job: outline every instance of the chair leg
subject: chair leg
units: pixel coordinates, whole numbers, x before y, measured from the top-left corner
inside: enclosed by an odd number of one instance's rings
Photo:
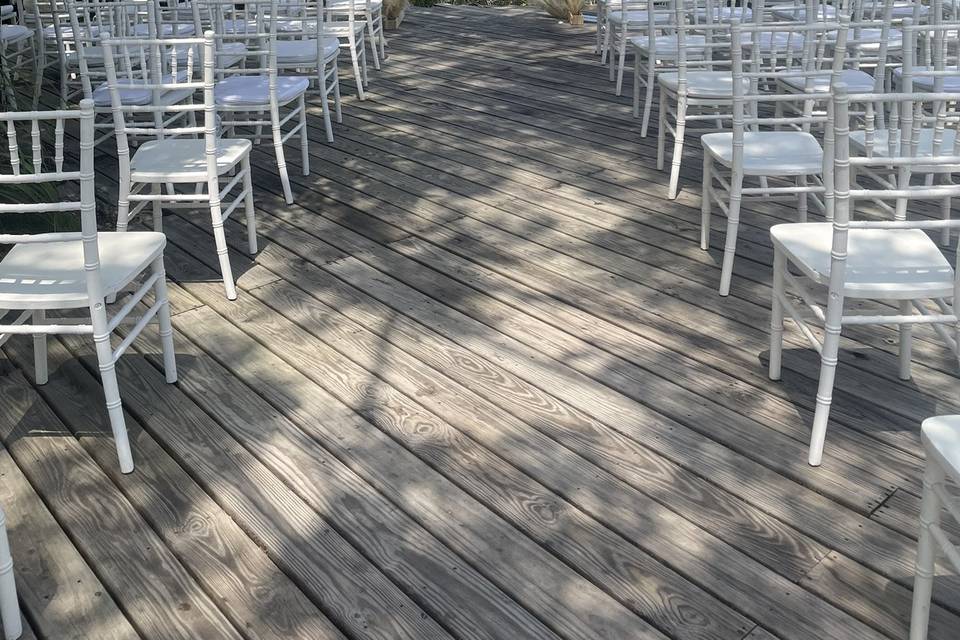
[[[798,194],[798,221],[802,223],[807,222],[808,216],[808,194],[806,192]],[[799,187],[804,188],[808,186],[808,179],[807,175],[797,176],[797,183]]]
[[[727,225],[719,291],[720,296],[727,296],[731,285],[732,273],[736,252],[739,224],[739,218],[742,201],[742,190],[743,176],[735,167],[731,176],[730,191],[730,199],[728,204]]]
[[[357,94],[360,101],[365,99],[363,80],[363,74],[360,67],[359,55],[355,44],[351,44],[351,60],[354,72],[354,76],[357,89]]]
[[[338,124],[342,123],[342,113],[340,88],[339,65],[335,60],[333,74],[333,89],[335,113]]]
[[[271,107],[271,126],[276,159],[286,204],[292,204],[293,200],[289,177],[288,169],[286,164],[282,138],[282,133],[280,121],[279,110]]]
[[[709,250],[711,230],[711,212],[712,204],[711,200],[712,174],[712,160],[709,154],[704,151],[702,178],[701,217],[701,223],[700,246],[701,250]]]
[[[626,51],[626,39],[625,34],[620,37],[620,44],[618,54],[618,59],[616,79],[616,87],[615,94],[618,96],[622,95],[622,88],[625,65]]]
[[[611,42],[610,27],[608,21],[604,27],[603,41],[601,49],[601,65],[607,65]],[[611,75],[610,80],[613,79]]]
[[[35,383],[41,385],[48,383],[48,373],[47,334],[43,333],[34,333],[33,338],[35,369]],[[32,322],[34,326],[40,326],[45,324],[46,317],[44,309],[39,309],[32,312]]]
[[[379,71],[381,67],[377,47],[377,39],[373,23],[373,18],[371,13],[368,13],[366,18],[367,28],[371,46],[370,49],[373,60],[374,68]]]
[[[775,246],[774,253],[773,268],[771,326],[769,357],[769,370],[768,375],[771,380],[780,380],[781,374],[784,321],[784,310],[780,298],[785,290],[785,278],[786,260],[784,254]]]
[[[15,640],[22,635],[22,621],[20,613],[13,567],[12,555],[10,549],[6,526],[6,515],[0,508],[0,618],[2,622],[3,637],[7,640]]]
[[[638,52],[635,52],[633,69],[634,73],[633,90],[632,94],[633,100],[633,107],[632,114],[634,118],[640,118],[640,113],[639,104],[640,100],[641,86],[640,80],[641,76],[641,57]],[[641,133],[641,137],[645,137],[643,133]]]
[[[208,191],[210,195],[210,208],[212,228],[226,296],[230,300],[236,299],[237,294],[224,231],[224,224],[219,193],[220,189],[218,180],[211,180],[208,184]]]
[[[129,180],[121,177],[119,188],[117,222],[117,232],[126,232],[129,222],[129,212],[130,208],[129,199],[129,195],[132,186]]]
[[[250,254],[254,255],[258,249],[257,233],[256,224],[251,167],[248,155],[241,162],[241,170],[245,173],[243,178],[245,194],[245,213],[248,238],[248,249]]]
[[[656,83],[655,66],[655,62],[648,59],[648,71],[646,81],[646,94],[641,129],[641,137],[645,138],[647,135],[651,109],[653,99],[654,89]]]
[[[685,125],[685,119],[687,106],[684,99],[680,98],[678,101],[675,124],[674,145],[670,178],[668,192],[668,198],[672,200],[676,198],[678,194],[678,184],[684,143]]]
[[[161,185],[159,183],[151,185],[151,192],[153,197],[155,198],[152,203],[152,220],[154,231],[158,232],[162,232],[163,228],[162,215],[162,207],[161,202],[158,197],[161,195]]]
[[[837,304],[842,306],[843,302],[841,297],[835,300],[831,299],[828,303],[827,318],[824,329],[825,335],[821,355],[821,362],[814,420],[812,429],[808,462],[812,466],[819,466],[822,461],[822,455],[829,418],[838,360],[841,326],[838,321],[835,325],[831,323],[832,317],[841,315],[832,313],[830,307]]]
[[[657,170],[663,170],[665,161],[666,125],[666,113],[667,93],[661,89],[660,94],[658,120],[657,157]]]
[[[910,323],[904,323],[899,325],[898,329],[899,335],[899,379],[906,381],[911,379],[912,343],[913,325]],[[911,300],[900,301],[900,306],[899,311],[901,315],[912,315],[913,311],[913,306]]]
[[[301,150],[302,176],[310,176],[308,129],[307,122],[307,115],[305,105],[305,96],[301,95],[298,102],[299,116],[299,126],[300,128],[299,135]]]
[[[939,526],[941,515],[941,503],[932,488],[944,482],[945,474],[942,468],[932,460],[928,459],[924,475],[918,546],[916,559],[910,632],[909,640],[926,640],[935,570],[936,547],[931,530],[932,526]]]
[[[100,374],[108,413],[119,461],[121,473],[127,474],[133,472],[134,464],[125,423],[117,379],[109,332],[94,333],[94,338]],[[95,321],[94,326],[106,327],[106,313],[102,301],[99,310],[95,308],[91,313],[103,315],[100,321]]]
[[[614,46],[617,46],[617,38],[615,35],[610,37],[610,45],[608,51],[608,58],[607,62],[608,66],[608,78],[610,82],[615,81],[616,67],[616,56],[614,52]]]
[[[163,255],[155,259],[152,266],[153,272],[159,276],[154,286],[155,301],[158,306],[157,316],[159,324],[159,334],[162,350],[166,383],[173,383],[177,382],[177,373],[171,316],[169,305]]]
[[[327,77],[327,69],[326,64],[321,65],[318,81],[319,83],[321,105],[327,142],[333,143],[334,139],[330,111],[330,107],[328,94]],[[336,66],[336,60],[334,60],[332,65]]]
[[[387,44],[384,30],[383,15],[380,13],[376,23],[380,26],[374,30],[378,36],[377,40],[380,48],[380,59],[382,63],[387,60],[386,48]]]

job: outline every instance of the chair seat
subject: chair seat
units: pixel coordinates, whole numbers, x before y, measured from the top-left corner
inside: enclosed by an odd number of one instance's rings
[[[686,73],[687,85],[687,95],[691,97],[712,98],[723,98],[732,99],[733,87],[733,81],[732,74],[727,71],[694,71]],[[662,87],[674,92],[678,91],[679,83],[679,76],[677,72],[669,72],[657,76]],[[749,80],[743,80],[744,91],[749,91]]]
[[[806,8],[803,6],[789,5],[774,8],[772,12],[777,19],[802,23],[806,22]],[[820,5],[816,8],[816,17],[821,20],[831,20],[836,19],[837,14],[836,10],[832,5]]]
[[[914,90],[925,91],[933,91],[935,83],[935,77],[920,75],[914,75],[912,79]],[[956,75],[946,75],[941,77],[943,84],[942,91],[950,93],[960,92],[960,70],[958,70]],[[902,84],[902,68],[898,67],[893,70],[894,79],[898,86]],[[927,71],[932,71],[933,69],[927,66],[914,66],[914,72],[918,74]]]
[[[89,304],[86,286],[82,242],[74,241],[20,244],[13,247],[0,263],[0,308],[11,309],[42,308],[80,308]],[[163,252],[166,240],[162,233],[150,232],[103,232],[98,234],[100,269],[105,297],[121,290]]]
[[[121,104],[128,106],[142,106],[151,104],[153,93],[151,89],[142,89],[134,87],[119,88]],[[179,90],[163,91],[160,95],[160,102],[165,105],[177,104],[194,94],[192,89],[177,89]],[[108,84],[103,83],[94,90],[92,96],[96,107],[105,108],[113,106]],[[184,70],[177,74],[177,82],[186,82],[188,73]],[[162,79],[166,84],[174,81],[173,75],[169,74]]]
[[[621,10],[616,10],[608,12],[607,17],[608,21],[613,24],[622,24],[625,17],[628,24],[641,24],[646,25],[649,20],[647,11],[643,10],[629,10],[625,12]],[[655,11],[654,19],[656,23],[668,23],[671,18],[668,11]]]
[[[329,0],[324,6],[329,13],[339,14],[340,13],[348,14],[351,3],[351,0]],[[366,4],[365,0],[352,0],[354,8],[355,15],[365,15],[366,9]],[[383,4],[383,0],[370,0],[370,5],[371,11],[376,12],[382,9]]]
[[[194,35],[196,30],[194,25],[185,22],[173,24],[167,23],[162,25],[159,34],[162,37],[169,37],[173,36],[182,37],[188,37]],[[134,26],[133,32],[136,37],[147,37],[149,34],[149,25],[140,23]]]
[[[931,128],[922,128],[919,133],[917,144],[916,155],[920,157],[933,155],[935,130]],[[890,152],[890,133],[888,129],[880,129],[873,132],[872,152],[873,156],[887,156]],[[953,155],[953,150],[956,139],[956,129],[944,129],[941,133],[941,142],[938,151],[938,155]],[[867,147],[866,140],[866,131],[858,130],[849,133],[850,149],[860,155],[865,155]],[[893,155],[899,155],[901,140],[899,130],[895,130],[892,141],[893,147]]]
[[[924,420],[921,426],[921,441],[927,453],[935,457],[938,464],[955,478],[960,477],[960,415],[947,415],[932,417]]]
[[[103,29],[97,26],[91,25],[89,27],[81,28],[81,32],[89,32],[90,37],[95,38],[100,36],[109,37],[109,30]],[[71,25],[63,23],[59,25],[62,38],[69,41],[73,39],[73,30]],[[49,25],[43,28],[43,37],[46,39],[56,39],[56,29],[54,25]]]
[[[306,39],[304,40],[281,40],[277,42],[276,48],[278,64],[311,63],[315,64],[318,59],[318,48],[316,39]],[[335,37],[326,37],[322,44],[323,48],[322,52],[323,60],[327,60],[339,54],[339,40]]]
[[[0,7],[0,17],[5,17],[14,14],[14,5],[4,5]]]
[[[270,105],[269,87],[269,80],[267,76],[231,76],[217,83],[215,89],[215,100],[218,105],[230,107]],[[276,80],[277,102],[281,105],[288,103],[305,93],[309,85],[309,79],[302,77],[279,76]]]
[[[144,143],[136,151],[131,161],[131,178],[133,182],[148,183],[166,182],[187,183],[205,182],[207,178],[207,163],[204,139],[164,139]],[[217,157],[217,167],[218,175],[222,175],[238,164],[250,151],[252,144],[248,139],[219,139]]]
[[[857,298],[900,300],[945,297],[953,296],[954,271],[937,246],[926,233],[918,229],[882,230],[881,229],[849,229],[846,279],[844,295]],[[771,229],[771,239],[806,276],[823,285],[828,285],[831,271],[832,223],[795,223],[774,225]]]
[[[722,22],[728,22],[735,18],[739,19],[742,22],[748,22],[752,17],[752,12],[750,8],[737,6],[735,7],[723,6],[721,7],[714,7],[712,10],[713,21]],[[705,22],[709,15],[707,8],[701,8],[692,13],[700,22]]]
[[[654,53],[657,57],[661,56],[676,57],[679,53],[678,36],[665,35],[656,37],[654,41]],[[693,34],[686,36],[685,41],[686,47],[688,54],[695,54],[704,52],[706,41],[705,36]],[[631,44],[645,52],[650,52],[649,40],[648,36],[643,35],[630,38]]]
[[[0,41],[6,44],[10,44],[27,40],[31,38],[33,33],[30,29],[22,25],[2,25],[0,28]]]
[[[795,52],[799,52],[803,50],[805,42],[804,36],[799,33],[777,32],[770,32],[762,31],[756,36],[759,42],[760,50],[764,52],[788,51]],[[743,48],[751,49],[754,45],[755,34],[751,33],[741,33],[741,40]]]
[[[336,22],[328,22],[324,23],[324,31],[325,35],[340,38],[347,38],[350,34],[350,23],[346,21],[340,21]],[[362,35],[366,27],[365,21],[355,21],[353,29],[354,36]]]
[[[760,132],[745,132],[743,162],[745,174],[756,176],[787,176],[822,174],[823,151],[815,137],[807,133],[795,131],[764,131]],[[706,134],[701,137],[702,147],[724,166],[731,167],[733,163],[733,132],[718,132]]]
[[[880,48],[880,41],[883,34],[881,28],[864,27],[857,30],[856,35],[853,29],[848,32],[847,40],[859,40],[859,42],[848,42],[848,49],[854,49],[855,48],[862,52],[878,52]],[[893,28],[887,30],[886,40],[888,51],[893,51],[902,49],[903,35],[901,31]],[[836,38],[836,32],[830,32],[826,34],[825,39],[830,42],[835,42]]]
[[[846,84],[849,93],[872,92],[874,88],[874,77],[860,70],[844,69],[840,75],[840,81]],[[826,92],[830,90],[831,72],[826,71],[821,75],[816,75],[811,78],[801,77],[789,77],[781,79],[783,83],[796,90],[803,91],[808,80],[811,80],[813,90],[817,92]]]

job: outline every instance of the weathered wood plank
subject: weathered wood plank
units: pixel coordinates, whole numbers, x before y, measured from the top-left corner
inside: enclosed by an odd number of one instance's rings
[[[96,637],[106,640],[137,640],[141,638],[40,498],[8,451],[0,443],[0,502],[4,506],[20,601],[25,614],[31,618],[41,637],[68,640],[85,640]],[[11,372],[5,371],[2,376],[9,376]],[[5,366],[7,361],[0,361],[0,366]]]
[[[451,636],[394,585],[274,474],[238,443],[176,387],[163,383],[163,375],[143,358],[129,353],[117,366],[123,380],[123,397],[126,408],[153,437],[161,442],[252,538],[265,549],[272,559],[287,575],[294,576],[297,583],[338,627],[357,637],[383,640],[397,638],[447,638]],[[90,367],[92,360],[87,342],[68,340],[68,346]]]
[[[241,635],[227,620],[155,533],[91,459],[19,372],[11,371],[0,377],[0,394],[5,399],[0,408],[0,438],[59,521],[63,522],[80,551],[96,566],[98,575],[143,637],[155,639],[193,637],[241,639]]]
[[[59,341],[51,340],[49,346],[51,380],[38,391],[56,412],[67,420],[69,428],[146,520],[150,523],[208,593],[213,594],[219,607],[246,636],[264,639],[342,640],[343,636],[237,525],[130,415],[126,419],[136,465],[136,474],[126,475],[119,473],[105,405],[97,400],[102,392],[97,380],[73,358]],[[6,354],[24,370],[32,365],[32,345],[29,340],[14,340],[5,346]]]

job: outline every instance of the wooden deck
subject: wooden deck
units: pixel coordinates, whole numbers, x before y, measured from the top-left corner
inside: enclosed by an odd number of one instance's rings
[[[155,343],[144,339],[119,367],[138,471],[119,475],[89,344],[72,339],[52,340],[50,384],[32,386],[30,340],[12,341],[0,356],[0,503],[6,507],[25,615],[37,637],[53,639],[434,639],[877,639],[906,637],[922,463],[917,424],[931,414],[959,411],[957,366],[925,330],[918,330],[914,381],[897,381],[895,332],[869,328],[845,344],[824,466],[815,470],[804,463],[819,360],[792,332],[781,384],[765,378],[770,291],[768,226],[792,212],[767,205],[748,212],[731,297],[717,297],[721,234],[708,254],[697,247],[699,161],[689,154],[680,199],[667,202],[665,175],[654,169],[654,137],[641,141],[626,98],[616,99],[592,50],[592,28],[570,28],[531,10],[440,7],[410,10],[365,103],[348,97],[335,145],[323,144],[319,117],[312,115],[311,176],[295,176],[296,206],[283,205],[269,149],[256,152],[261,251],[252,262],[241,250],[243,233],[231,222],[241,297],[229,303],[218,278],[205,216],[166,217],[180,383],[164,385]],[[960,584],[946,577],[937,588],[931,638],[955,638],[960,621]],[[116,170],[104,156],[99,186],[109,195]],[[298,175],[298,153],[287,156]]]

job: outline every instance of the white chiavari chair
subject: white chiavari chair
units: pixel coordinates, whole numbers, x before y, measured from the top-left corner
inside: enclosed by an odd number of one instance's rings
[[[237,129],[252,130],[254,142],[259,144],[263,128],[269,126],[285,200],[289,205],[293,200],[283,144],[296,136],[300,143],[302,175],[309,175],[309,148],[305,98],[310,82],[306,77],[279,74],[277,52],[278,0],[252,0],[239,5],[231,0],[201,0],[212,8],[215,19],[214,29],[219,49],[223,50],[230,44],[238,42],[244,44],[243,63],[224,66],[224,57],[230,63],[238,57],[235,52],[217,56],[215,73],[218,78],[214,93],[215,102],[222,119],[222,126],[233,136],[237,135]]]
[[[385,60],[386,52],[386,40],[383,27],[383,0],[326,0],[324,3],[331,21],[335,21],[342,17],[349,19],[349,14],[352,9],[357,17],[366,25],[366,35],[369,39],[371,55],[375,69],[381,70],[381,60]]]
[[[825,197],[833,222],[778,224],[771,229],[774,252],[773,297],[769,375],[772,380],[780,379],[785,310],[822,357],[808,463],[820,465],[828,422],[843,326],[876,324],[899,325],[900,377],[909,380],[913,324],[929,324],[959,358],[960,324],[952,305],[960,296],[960,282],[953,267],[926,232],[960,226],[957,220],[909,219],[910,203],[956,195],[960,186],[918,184],[912,173],[960,166],[960,155],[918,155],[912,142],[923,127],[956,128],[960,121],[955,105],[960,94],[900,93],[849,94],[842,83],[835,86],[831,117],[834,129],[834,168],[825,174]],[[884,155],[850,156],[850,103],[866,106],[860,119],[868,136],[877,129],[878,114],[885,111],[889,141],[899,135],[901,143]],[[878,201],[894,202],[896,216],[879,219],[854,215],[857,205]],[[802,301],[825,334],[822,342],[793,302],[793,295]],[[870,179],[871,174],[894,173],[892,184],[879,184]],[[844,309],[847,298],[858,301],[857,312]],[[819,303],[825,293],[827,303]]]
[[[67,0],[70,28],[77,68],[76,80],[68,81],[67,95],[71,96],[77,93],[84,99],[93,99],[97,116],[95,128],[100,133],[94,142],[98,145],[109,139],[113,134],[112,108],[102,42],[107,37],[155,37],[158,29],[152,0]],[[121,98],[130,105],[144,106],[155,100],[171,104],[188,99],[193,92],[161,92],[157,94],[147,89],[130,87],[121,92]],[[157,62],[133,58],[114,61],[115,67],[130,76],[131,84],[148,71],[150,64]],[[70,85],[71,81],[79,87],[75,92]]]
[[[609,80],[616,83],[615,93],[619,96],[622,92],[623,78],[630,41],[633,36],[648,34],[648,23],[650,19],[659,20],[666,23],[673,20],[669,12],[659,11],[650,12],[648,0],[621,0],[620,8],[611,8],[606,15],[607,25],[605,33],[604,51],[607,56],[607,62],[609,66]]]
[[[717,129],[722,128],[723,120],[729,120],[733,97],[731,63],[728,55],[731,23],[720,20],[695,25],[688,22],[688,7],[681,1],[676,4],[675,24],[678,41],[677,71],[661,73],[656,77],[660,94],[657,156],[657,169],[663,170],[665,163],[665,148],[668,134],[674,139],[667,198],[676,199],[687,126],[691,123],[715,123]],[[698,36],[695,46],[696,58],[688,56],[687,38],[694,35]],[[706,16],[718,15],[708,0]]]
[[[38,78],[42,69],[38,66],[41,60],[37,52],[36,33],[27,23],[27,12],[24,7],[23,0],[16,0],[16,9],[10,18],[0,24],[0,54],[3,58],[5,69],[10,78],[16,78],[21,76],[26,72]]]
[[[0,235],[0,242],[14,245],[0,262],[0,307],[12,314],[21,314],[0,326],[0,343],[16,335],[33,335],[37,384],[47,383],[47,336],[51,334],[79,334],[93,337],[107,407],[122,473],[133,471],[133,460],[126,431],[115,367],[119,358],[148,324],[158,321],[167,382],[176,382],[176,368],[163,260],[166,239],[162,233],[150,232],[128,233],[98,232],[96,224],[93,148],[94,134],[94,106],[91,100],[83,100],[79,111],[16,112],[0,114],[0,121],[5,123],[10,152],[10,170],[0,174],[0,185],[49,185],[58,191],[79,185],[79,199],[73,192],[47,200],[16,204],[0,204],[0,214],[79,213],[81,231]],[[66,126],[79,122],[79,169],[66,170],[63,147]],[[89,316],[82,319],[51,317],[51,311],[88,308]],[[52,124],[54,159],[45,156],[42,124]],[[29,127],[31,155],[28,161],[21,160],[20,128]],[[154,299],[142,316],[131,314],[152,290]],[[114,348],[112,338],[120,324],[130,324],[126,336]],[[123,295],[110,317],[106,299]]]
[[[218,121],[214,95],[214,34],[208,31],[203,39],[102,39],[118,147],[120,177],[117,227],[122,233],[134,217],[150,207],[154,229],[161,232],[163,209],[207,207],[209,211],[226,294],[230,300],[237,296],[225,238],[224,222],[241,206],[246,216],[249,252],[256,253],[257,245],[253,193],[249,156],[252,145],[249,140],[222,138],[218,135]],[[156,98],[143,105],[133,105],[123,99],[122,91],[151,91],[156,96],[162,92],[203,92],[203,104],[188,102],[166,103]],[[116,61],[132,60],[148,60],[146,69],[117,69]],[[150,141],[141,143],[131,157],[129,138],[134,135]],[[191,50],[182,69],[177,62],[184,56],[170,50],[181,47]],[[152,117],[128,123],[128,115],[149,113]],[[164,185],[189,185],[194,189],[163,189]],[[197,126],[195,114],[202,111],[204,116],[203,126]],[[160,59],[168,60],[169,66],[161,67]]]
[[[2,626],[4,640],[15,640],[21,636],[23,629],[20,614],[14,572],[14,567],[6,527],[6,515],[0,506],[0,619]]]
[[[302,75],[309,78],[320,98],[327,140],[333,143],[330,103],[332,97],[337,123],[342,122],[338,65],[340,49],[338,38],[327,35],[322,0],[297,0],[293,8],[297,19],[287,19],[285,29],[278,30],[277,53],[278,70],[287,76]]]
[[[810,199],[824,208],[817,194],[822,194],[823,148],[811,130],[819,132],[826,122],[826,114],[814,112],[816,102],[825,103],[830,97],[829,91],[794,94],[773,93],[769,89],[785,78],[808,79],[821,71],[807,62],[825,48],[828,40],[839,42],[842,51],[847,25],[845,18],[840,22],[809,22],[803,25],[779,23],[741,25],[735,20],[732,26],[731,52],[733,75],[732,131],[705,134],[700,138],[703,149],[703,182],[701,220],[701,249],[709,250],[711,218],[714,205],[726,216],[727,221],[719,291],[721,297],[729,294],[736,251],[741,209],[744,200],[783,201],[796,203],[798,221],[805,223]],[[843,55],[832,60],[835,79],[839,77],[843,62]],[[784,114],[783,103],[797,103],[790,116]]]
[[[903,66],[894,70],[894,81],[899,90],[908,93],[915,91],[931,91],[937,93],[960,93],[960,69],[958,69],[960,28],[960,22],[915,25],[911,19],[905,19],[903,23],[905,45],[902,56]],[[945,128],[939,131],[934,127],[920,127],[915,143],[917,155],[960,155],[960,139],[953,128]],[[887,140],[887,129],[882,129],[874,134],[869,145],[864,132],[851,132],[851,148],[860,155],[888,153],[891,144],[896,145],[898,141],[895,135],[893,140]],[[952,183],[954,170],[949,167],[937,171],[938,167],[928,167],[932,170],[923,177],[927,185]],[[951,218],[952,199],[946,196],[941,202],[941,216],[946,220]],[[950,227],[944,227],[941,232],[941,243],[947,246],[950,241]],[[915,65],[915,57],[925,52],[929,57],[924,65]],[[876,180],[884,181],[884,176],[874,176]],[[883,208],[885,203],[877,203]]]
[[[326,35],[335,37],[339,40],[341,49],[349,52],[358,97],[361,101],[365,99],[365,89],[368,82],[368,73],[366,51],[365,21],[358,18],[356,0],[338,0],[336,10],[324,10],[324,27]]]
[[[942,517],[945,510],[953,521],[960,523],[960,503],[947,486],[960,484],[960,415],[930,417],[921,424],[921,441],[926,454],[926,462],[923,483],[918,546],[917,550],[909,640],[926,640],[930,614],[930,607],[937,564],[938,551],[943,552],[955,571],[960,573],[960,550],[952,542],[942,527]]]
[[[679,55],[679,38],[674,22],[676,14],[675,0],[649,0],[646,12],[647,19],[646,32],[642,35],[631,36],[630,43],[634,58],[633,111],[634,118],[640,117],[640,107],[641,93],[645,93],[641,127],[641,137],[647,136],[650,115],[657,74],[676,70],[676,61]],[[705,35],[688,32],[685,39],[687,60],[703,55],[703,48],[698,45],[705,43]]]

